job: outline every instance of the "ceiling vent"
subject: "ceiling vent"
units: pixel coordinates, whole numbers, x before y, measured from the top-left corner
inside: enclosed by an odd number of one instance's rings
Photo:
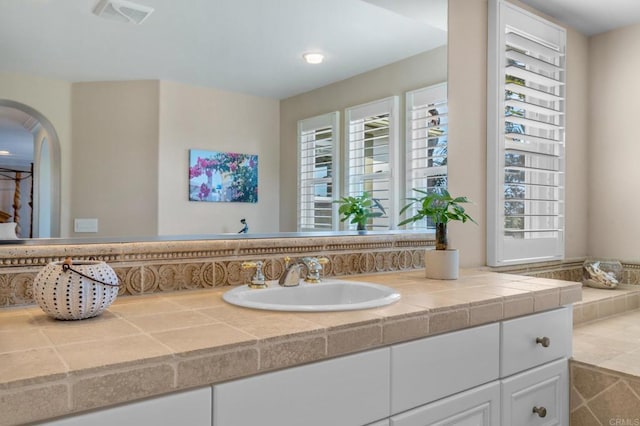
[[[124,0],[100,0],[92,12],[96,15],[111,20],[127,23],[141,24],[155,9]]]

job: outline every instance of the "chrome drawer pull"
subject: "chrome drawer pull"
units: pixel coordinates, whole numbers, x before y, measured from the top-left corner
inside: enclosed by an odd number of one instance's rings
[[[550,346],[550,339],[547,337],[541,337],[543,338],[538,337],[537,339],[536,337],[536,344],[540,344],[544,347],[546,348]]]
[[[542,418],[546,417],[547,413],[547,411],[545,407],[535,407],[534,405],[532,412],[536,414],[540,417]]]

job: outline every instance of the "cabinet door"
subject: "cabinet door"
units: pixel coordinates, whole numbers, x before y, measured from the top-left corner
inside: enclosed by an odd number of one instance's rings
[[[572,332],[572,324],[571,311],[568,307],[502,322],[501,328],[501,346],[502,350],[501,377],[503,378],[519,372],[557,359],[571,356]]]
[[[368,425],[365,426],[390,426],[390,421],[389,419],[385,419]]]
[[[556,426],[569,426],[568,413],[568,395],[569,391],[568,372],[568,363],[565,358],[502,380],[502,425],[511,425],[526,426],[533,425]]]
[[[214,426],[274,425],[281,426],[341,426],[363,425],[389,417],[389,374],[390,352],[388,347],[360,354],[353,355],[230,382],[214,386]]]
[[[84,414],[64,418],[59,420],[43,423],[48,426],[111,426],[115,425],[122,426],[138,426],[142,425],[165,426],[185,425],[194,426],[211,426],[212,392],[211,386],[194,390],[163,396]]]
[[[479,387],[409,411],[392,417],[391,426],[468,426],[500,426],[500,383],[497,381],[490,384]]]
[[[391,403],[392,415],[474,387],[498,379],[499,367],[499,324],[488,325],[431,337],[416,341],[392,346],[391,389]]]

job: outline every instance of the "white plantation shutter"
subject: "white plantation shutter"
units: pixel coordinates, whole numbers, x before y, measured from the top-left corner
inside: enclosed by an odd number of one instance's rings
[[[392,97],[347,109],[345,114],[346,138],[346,165],[347,195],[356,197],[364,192],[371,194],[372,198],[384,208],[384,215],[370,220],[369,228],[375,230],[392,229],[397,222],[397,199],[399,191],[397,175],[398,149],[398,96]],[[348,227],[355,229],[355,224]]]
[[[494,266],[559,259],[564,257],[564,229],[565,107],[565,62],[566,34],[564,29],[543,19],[501,0],[491,0],[490,21],[488,136],[488,264]]]
[[[422,195],[411,190],[414,188],[427,191],[432,191],[438,188],[447,188],[448,121],[447,88],[446,82],[406,93],[406,197],[417,197]],[[433,226],[424,222],[414,222],[406,225],[407,229],[415,229]],[[406,212],[406,217],[413,216],[419,206],[415,205]]]
[[[337,208],[334,208],[333,201],[338,198],[339,166],[339,131],[338,127],[339,113],[335,112],[299,121],[298,126],[298,221],[297,228],[299,232],[316,231],[330,231],[338,229],[338,223]]]

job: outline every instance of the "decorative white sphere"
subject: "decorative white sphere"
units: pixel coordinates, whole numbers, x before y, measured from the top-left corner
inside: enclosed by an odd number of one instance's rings
[[[94,317],[101,314],[115,299],[118,293],[118,279],[114,270],[103,261],[74,261],[71,265],[69,259],[63,262],[51,262],[42,269],[34,279],[33,288],[33,295],[38,304],[45,313],[54,318],[64,320],[74,320]],[[71,268],[66,268],[64,264],[68,264]]]

